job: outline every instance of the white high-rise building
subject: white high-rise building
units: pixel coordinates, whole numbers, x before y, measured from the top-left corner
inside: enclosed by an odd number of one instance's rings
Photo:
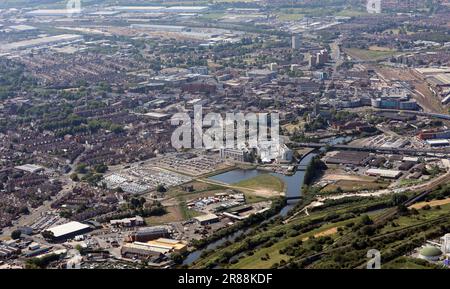
[[[297,50],[295,49],[300,49],[301,43],[301,39],[300,35],[293,35],[292,38],[292,49]]]
[[[368,0],[367,3],[367,12],[371,14],[380,14],[382,9],[381,8],[381,1],[383,0]]]
[[[445,254],[450,254],[450,233],[445,235],[440,239],[442,240],[442,244],[441,251]]]
[[[277,71],[278,69],[278,64],[276,63],[271,63],[269,66],[270,70],[273,71]]]

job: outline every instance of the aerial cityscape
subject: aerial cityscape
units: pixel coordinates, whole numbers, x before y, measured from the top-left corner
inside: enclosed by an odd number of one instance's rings
[[[48,0],[0,0],[0,269],[431,269],[450,269],[450,0]]]

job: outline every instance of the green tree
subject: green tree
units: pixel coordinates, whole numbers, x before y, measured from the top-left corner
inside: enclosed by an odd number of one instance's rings
[[[182,264],[183,260],[184,259],[182,255],[178,253],[174,253],[171,255],[171,259],[177,264]]]
[[[87,172],[87,165],[83,163],[79,163],[81,164],[78,164],[76,168],[76,172],[82,174],[86,174]]]
[[[20,238],[22,233],[20,230],[14,230],[13,232],[12,230],[11,237],[12,239],[16,240]]]
[[[361,219],[361,223],[364,225],[369,225],[373,224],[373,222],[368,215],[363,215]]]
[[[77,173],[74,173],[70,175],[71,180],[75,182],[79,182],[80,179],[79,178]]]
[[[107,167],[105,164],[99,164],[95,166],[94,169],[97,173],[101,174],[105,173],[108,169],[108,165]]]
[[[408,200],[408,197],[406,195],[402,194],[394,194],[391,199],[391,202],[392,206],[397,206],[403,203]]]
[[[163,185],[159,184],[156,189],[158,193],[159,192],[162,193],[167,191],[167,190]]]
[[[55,239],[54,235],[55,234],[51,231],[44,230],[41,234],[44,239],[51,241],[53,241]]]

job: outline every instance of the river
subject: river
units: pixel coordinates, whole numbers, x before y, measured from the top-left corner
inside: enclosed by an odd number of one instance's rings
[[[287,176],[282,174],[269,172],[255,169],[249,170],[238,169],[227,172],[210,177],[209,179],[227,184],[232,184],[255,177],[262,174],[269,174],[278,177],[284,181],[286,185],[286,193],[287,203],[285,207],[274,217],[279,216],[285,217],[288,213],[296,204],[299,201],[302,194],[302,189],[304,182],[305,172],[304,168],[306,168],[311,161],[317,154],[311,153],[304,157],[299,163],[298,169],[294,175]],[[250,228],[237,231],[234,233],[209,244],[207,247],[190,253],[183,262],[183,265],[190,265],[194,262],[199,259],[203,251],[208,250],[213,250],[224,244],[227,241],[233,241],[238,237],[249,230]]]

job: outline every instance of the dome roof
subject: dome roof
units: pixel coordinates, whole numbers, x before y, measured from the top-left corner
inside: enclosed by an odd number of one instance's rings
[[[422,249],[421,249],[420,253],[422,256],[429,257],[436,257],[442,255],[442,254],[441,250],[437,248],[432,246],[429,246]]]

